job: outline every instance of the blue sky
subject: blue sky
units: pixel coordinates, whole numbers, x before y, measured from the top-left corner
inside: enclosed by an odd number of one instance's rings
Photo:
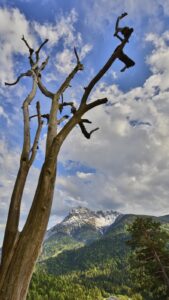
[[[71,100],[78,104],[84,87],[104,64],[118,44],[118,40],[113,37],[116,17],[126,10],[129,14],[121,23],[134,28],[134,32],[124,51],[136,62],[135,67],[121,74],[122,63],[118,59],[92,92],[91,99],[105,97],[109,98],[109,105],[90,111],[86,116],[94,123],[88,128],[99,127],[99,131],[95,132],[89,141],[82,136],[78,126],[74,129],[63,146],[59,158],[57,183],[49,226],[59,222],[68,212],[71,208],[79,205],[86,206],[92,209],[113,209],[125,213],[142,213],[160,215],[169,213],[169,187],[168,183],[169,173],[169,75],[169,0],[122,0],[113,1],[107,0],[88,0],[84,1],[68,0],[61,1],[47,0],[42,0],[40,5],[36,0],[5,1],[0,0],[0,68],[0,163],[1,167],[0,182],[0,232],[2,237],[4,229],[10,197],[18,167],[22,141],[22,132],[23,128],[21,107],[23,101],[30,89],[32,82],[28,79],[24,79],[15,87],[4,87],[4,81],[13,81],[20,73],[29,69],[27,49],[21,40],[23,33],[33,47],[37,47],[47,37],[49,41],[42,51],[42,60],[50,54],[49,64],[43,74],[43,81],[50,90],[54,92],[75,65],[73,47],[76,46],[81,59],[85,67],[84,71],[78,74],[72,82],[72,88],[65,93],[65,100]],[[38,154],[28,179],[23,198],[21,217],[21,228],[24,223],[35,190],[40,167],[43,163],[46,132],[46,126],[44,126],[40,141]],[[43,113],[47,113],[49,109],[49,102],[38,92],[35,101],[40,99]],[[31,120],[31,127],[32,137],[36,129],[36,120]],[[30,107],[32,115],[35,111],[35,104]]]

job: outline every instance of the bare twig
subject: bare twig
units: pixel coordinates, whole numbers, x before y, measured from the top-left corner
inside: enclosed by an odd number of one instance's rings
[[[33,50],[29,45],[27,41],[24,37],[24,35],[23,35],[22,39],[26,45],[29,50],[30,55],[29,58],[30,64],[32,68],[34,65],[35,64],[33,59],[32,56],[34,52],[34,48]]]
[[[24,136],[23,149],[21,157],[21,160],[26,161],[30,160],[29,159],[30,145],[30,132],[29,115],[29,106],[34,98],[36,93],[37,87],[37,82],[36,77],[34,74],[33,80],[33,84],[32,89],[28,96],[26,98],[23,104],[23,108],[24,122]]]
[[[39,66],[39,71],[40,71],[44,70],[48,62],[49,59],[49,55],[44,62],[43,61],[40,67]]]
[[[72,102],[63,102],[63,94],[61,94],[62,99],[62,103],[59,104],[59,108],[60,114],[63,110],[63,107],[67,106],[71,106],[71,107],[75,104]]]
[[[41,114],[41,118],[43,118],[47,119],[47,124],[49,121],[49,114]],[[31,119],[35,117],[38,117],[38,114],[36,114],[29,117],[29,119]]]
[[[79,125],[82,132],[84,136],[88,139],[90,139],[91,136],[93,132],[97,131],[99,128],[98,127],[94,129],[89,132],[88,133],[83,123],[83,121],[82,121],[78,123],[80,124]],[[92,123],[90,121],[87,123]]]
[[[10,86],[16,85],[22,77],[28,76],[26,77],[31,76],[32,76],[32,72],[33,71],[29,70],[28,71],[19,75],[15,82],[11,83],[9,83],[5,82],[5,85]]]
[[[87,111],[99,105],[105,104],[109,101],[108,100],[107,98],[100,98],[102,99],[98,99],[86,105],[86,107]]]
[[[36,50],[35,54],[36,52],[36,62],[40,61],[39,60],[39,55],[40,51],[45,44],[50,40],[46,39],[44,39],[46,40],[42,43],[38,49],[39,50]]]
[[[73,78],[77,72],[83,70],[84,68],[83,64],[81,64],[76,50],[75,51],[75,47],[74,49],[77,60],[77,64],[70,74],[67,77],[56,93],[56,94],[60,97],[68,87],[70,87],[70,83]]]
[[[116,47],[116,49],[108,60],[105,64],[96,75],[90,82],[86,88],[85,86],[85,90],[84,93],[82,97],[81,104],[81,106],[85,105],[91,92],[93,88],[97,83],[104,75],[109,69],[113,63],[119,56],[120,55],[122,50],[126,44],[127,43],[127,39],[124,39],[123,41],[118,48],[118,50]]]
[[[63,117],[58,120],[57,119],[57,123],[58,125],[65,120],[69,118],[69,115],[64,115]]]
[[[74,46],[74,52],[77,60],[77,64],[81,63],[80,62],[80,61],[76,48]]]
[[[29,160],[29,165],[33,165],[32,164],[35,158],[37,152],[39,139],[43,123],[43,121],[41,119],[40,106],[40,102],[38,101],[36,105],[38,120],[38,125],[34,140],[33,145],[31,151],[32,152],[31,156]]]
[[[91,124],[92,122],[90,120],[86,119],[81,119],[82,123],[87,123]]]
[[[30,54],[31,57],[32,53],[33,55],[34,49],[31,48],[28,43],[24,36],[24,34],[21,39],[23,40],[29,50]]]
[[[38,76],[38,86],[42,93],[47,97],[52,99],[53,98],[55,94],[49,91],[43,84],[41,80],[40,76]]]

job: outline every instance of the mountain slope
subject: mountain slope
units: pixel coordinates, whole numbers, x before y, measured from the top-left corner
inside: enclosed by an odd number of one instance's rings
[[[100,237],[89,243],[85,244],[79,248],[64,251],[61,249],[59,254],[39,262],[37,266],[37,270],[32,280],[28,300],[32,300],[36,299],[45,300],[93,300],[113,299],[115,294],[115,299],[124,300],[143,300],[142,295],[133,293],[133,284],[131,275],[131,271],[128,264],[128,258],[131,251],[125,242],[130,238],[126,227],[138,216],[130,214],[126,215],[119,214],[111,225],[103,226],[101,232],[96,225],[91,225],[101,233]],[[85,227],[83,221],[79,223],[82,215],[78,218],[78,222],[68,222],[72,218],[71,214],[64,220],[64,236],[62,229],[62,233],[49,235],[45,242],[47,246],[51,241],[56,242],[58,246],[63,237],[73,239],[77,242],[75,233],[78,227],[78,238],[82,238],[80,231],[85,232]],[[169,216],[152,217],[161,222],[163,227],[168,230],[169,226]],[[71,223],[71,227],[65,235],[66,229],[65,224],[66,222]],[[88,215],[90,220],[90,212]],[[58,239],[55,240],[56,235]],[[91,219],[88,223],[89,226]]]
[[[62,252],[56,257],[51,257],[44,262],[41,263],[49,273],[57,275],[69,273],[73,271],[85,271],[89,269],[94,267],[101,268],[109,261],[114,260],[119,264],[121,264],[117,267],[121,269],[123,262],[128,254],[129,250],[128,245],[127,247],[126,242],[129,238],[127,230],[128,225],[133,222],[133,220],[138,216],[130,214],[124,215],[119,215],[116,219],[114,223],[110,225],[104,233],[99,239],[95,240],[91,243],[87,244],[82,247],[78,249],[74,249]],[[169,216],[164,216],[162,217],[153,217],[158,221],[162,223],[165,228],[169,227]]]
[[[40,260],[51,257],[51,256],[55,256],[62,252],[62,251],[67,250],[79,248],[87,244],[89,244],[95,240],[99,239],[104,234],[111,224],[113,224],[115,221],[121,214],[117,212],[111,210],[106,212],[100,211],[95,212],[83,207],[79,207],[72,210],[64,220],[47,231],[43,245],[43,249],[40,258]]]

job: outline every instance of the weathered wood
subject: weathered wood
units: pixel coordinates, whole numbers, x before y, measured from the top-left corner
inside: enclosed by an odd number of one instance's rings
[[[19,171],[16,180],[11,200],[2,251],[2,258],[0,270],[0,300],[25,300],[33,270],[40,251],[50,214],[53,198],[56,176],[56,172],[57,160],[60,149],[65,139],[74,127],[79,124],[84,135],[88,136],[98,128],[93,130],[89,133],[85,131],[83,123],[91,123],[86,119],[82,119],[82,116],[88,111],[100,105],[104,104],[109,100],[106,98],[100,99],[87,103],[88,98],[93,88],[109,69],[120,54],[125,45],[128,40],[124,40],[118,48],[111,56],[102,68],[90,82],[86,88],[80,102],[79,109],[74,109],[74,102],[63,102],[63,93],[70,87],[70,83],[78,71],[84,70],[75,47],[74,50],[77,62],[75,67],[56,92],[49,91],[44,85],[41,80],[41,72],[46,66],[48,62],[48,57],[39,67],[39,55],[42,48],[49,40],[45,40],[40,46],[36,52],[31,48],[24,37],[22,39],[29,51],[29,60],[31,69],[27,73],[22,73],[14,83],[9,85],[14,85],[24,76],[32,75],[33,85],[30,93],[23,103],[24,129],[24,138]],[[48,121],[47,128],[46,152],[43,166],[41,170],[34,198],[23,229],[19,234],[18,227],[19,223],[21,202],[24,188],[28,173],[36,155],[38,142],[42,126],[41,117],[46,117]],[[35,97],[37,88],[51,101],[50,112],[41,115],[39,102],[37,105],[37,114],[29,117],[29,106]],[[70,106],[72,110],[72,116],[58,134],[57,127],[60,122],[69,116],[65,115],[59,119],[57,117],[58,112],[63,110],[65,106]],[[31,149],[30,130],[30,118],[38,116],[38,125],[33,144]]]

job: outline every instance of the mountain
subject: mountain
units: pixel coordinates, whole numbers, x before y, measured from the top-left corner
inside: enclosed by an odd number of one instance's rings
[[[112,210],[104,211],[93,211],[83,207],[79,207],[72,209],[62,222],[56,225],[47,231],[46,235],[44,240],[42,253],[40,257],[40,260],[53,256],[55,256],[62,252],[62,251],[67,250],[79,248],[87,244],[89,244],[95,240],[99,239],[105,233],[109,226],[113,224],[119,216],[123,216],[120,213]]]
[[[71,210],[71,211],[62,222],[56,225],[46,232],[45,241],[51,239],[55,238],[59,236],[64,235],[72,236],[72,237],[81,241],[88,242],[88,238],[87,240],[82,234],[82,231],[90,229],[91,231],[96,232],[103,234],[103,233],[110,225],[114,223],[117,218],[121,214],[117,212],[112,210],[106,211],[93,211],[83,207],[78,207],[76,208]]]
[[[123,214],[119,212],[111,210],[103,211],[93,211],[87,208],[78,206],[80,207],[72,209],[62,222],[57,224],[48,230],[45,236],[44,242],[42,247],[42,251],[41,255],[39,259],[41,261],[48,258],[55,257],[63,252],[63,251],[81,248],[94,242],[101,239],[110,233],[121,232],[126,234],[126,228],[129,223],[132,223],[137,216],[133,214]],[[152,217],[162,223],[164,227],[168,226],[169,220],[169,215],[159,217]]]
[[[143,300],[141,295],[133,292],[133,284],[128,262],[129,254],[132,252],[125,242],[129,239],[129,234],[127,230],[128,225],[133,222],[137,215],[131,214],[122,214],[112,211],[101,211],[95,212],[85,208],[79,207],[72,210],[64,220],[49,230],[46,235],[44,246],[43,255],[37,265],[37,271],[34,275],[30,288],[28,300],[36,299],[59,300],[95,300],[111,299],[115,296],[119,300]],[[159,217],[152,217],[157,221],[161,222],[161,226],[165,229],[169,230],[169,215]]]

